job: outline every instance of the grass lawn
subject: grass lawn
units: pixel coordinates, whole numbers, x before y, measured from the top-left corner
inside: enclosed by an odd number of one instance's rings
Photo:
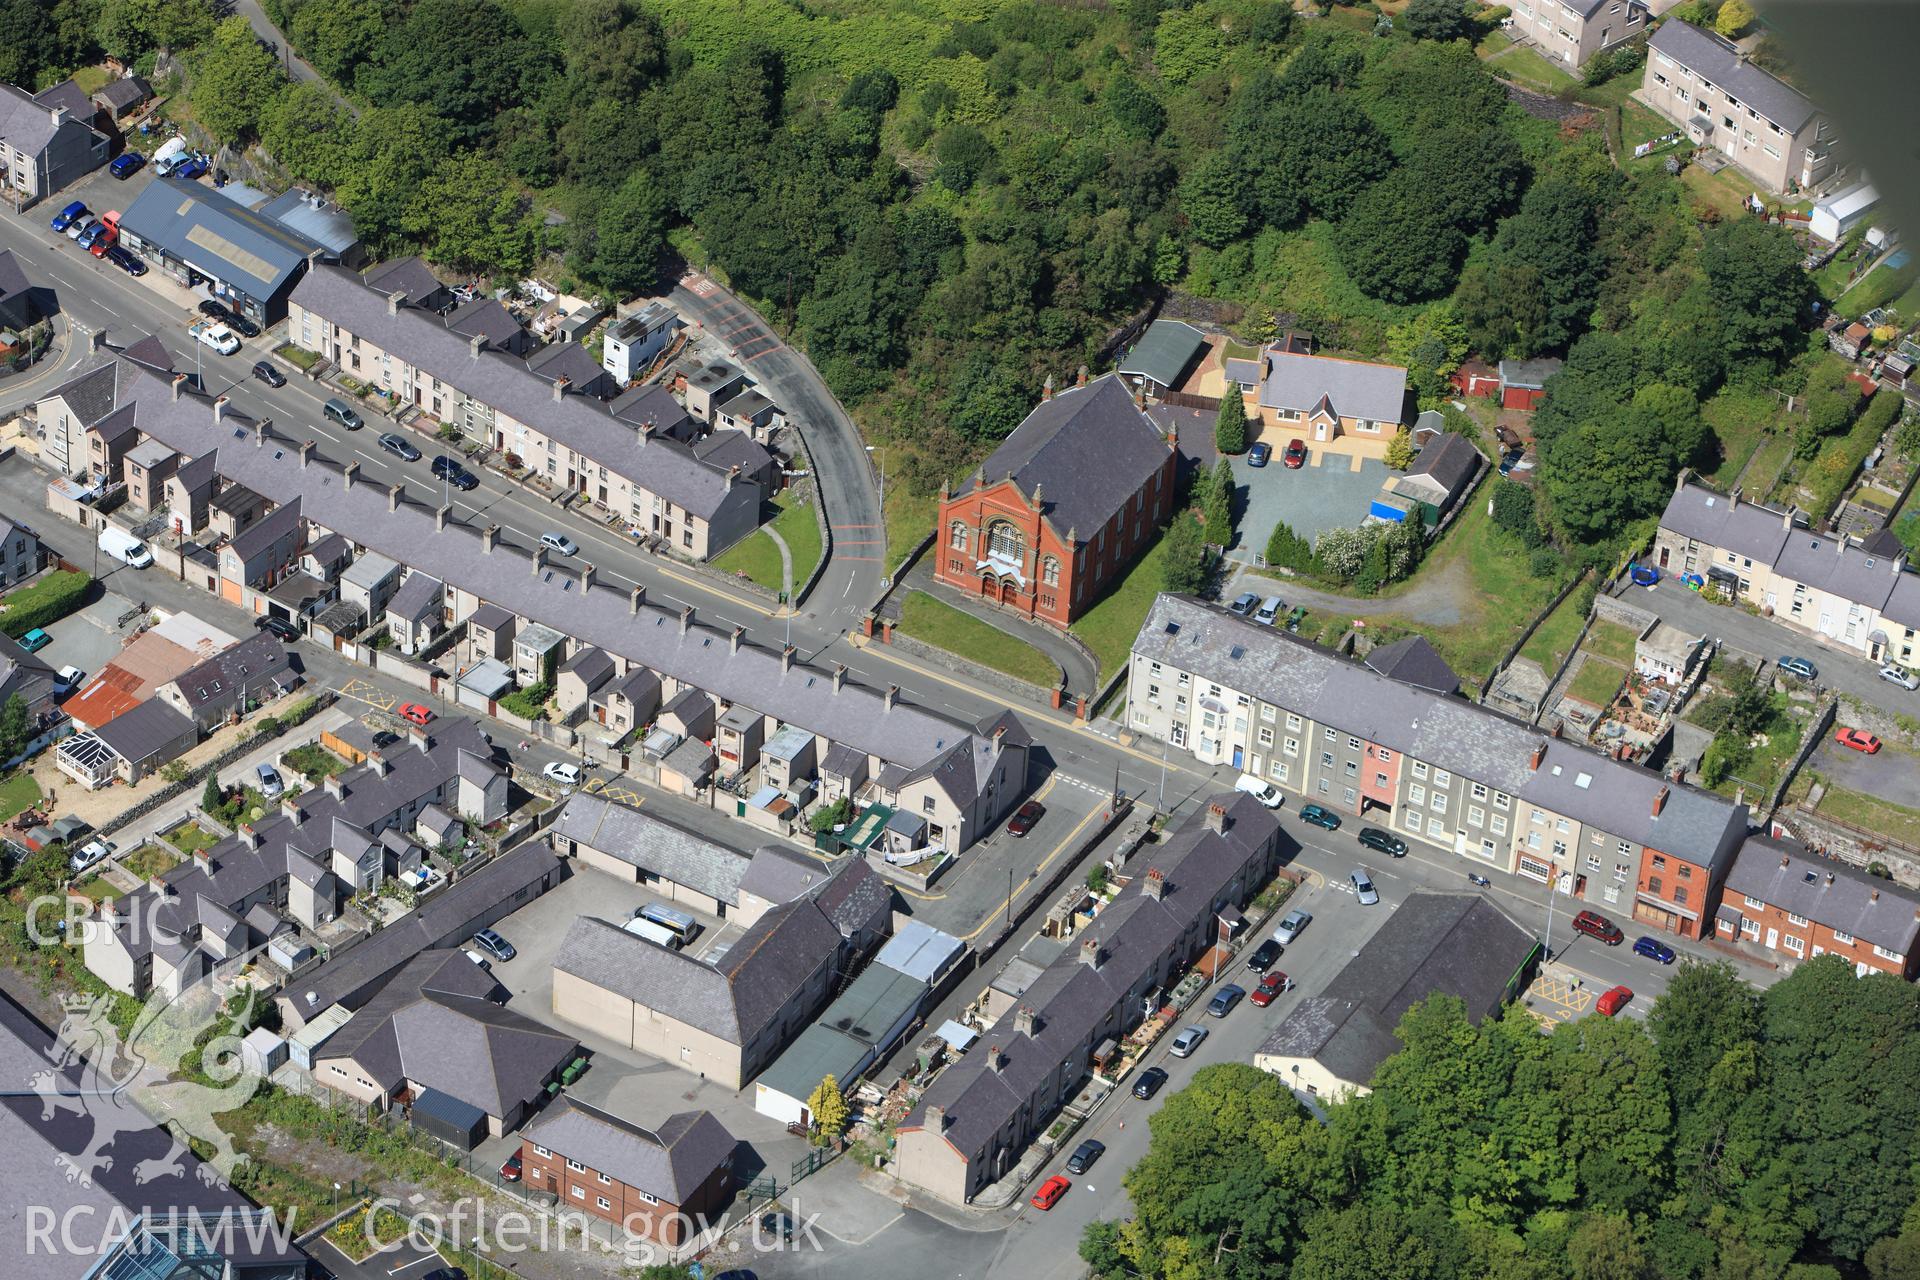
[[[1496,29],[1486,34],[1476,48],[1477,54],[1484,59],[1511,47],[1514,41],[1502,31]]]
[[[1757,450],[1750,463],[1742,483],[1743,492],[1760,496],[1761,502],[1771,498],[1780,486],[1792,460],[1793,441],[1789,435],[1784,433],[1768,437]]]
[[[795,502],[785,508],[772,524],[787,545],[792,562],[793,584],[796,590],[806,581],[820,561],[823,551],[822,539],[813,504]]]
[[[1460,677],[1464,685],[1477,690],[1489,669],[1547,604],[1560,584],[1532,576],[1526,551],[1516,541],[1493,527],[1483,495],[1469,495],[1466,506],[1449,531],[1402,590],[1433,577],[1449,577],[1459,585],[1450,594],[1460,604],[1461,621],[1443,627],[1394,616],[1392,597],[1383,599],[1378,610],[1368,615],[1370,621],[1405,627],[1423,633]]]
[[[77,88],[89,96],[101,90],[111,80],[111,73],[103,65],[92,65],[79,68],[73,72],[73,79]]]
[[[283,343],[274,350],[275,356],[295,366],[303,371],[310,370],[319,360],[319,355],[290,343]]]
[[[1485,58],[1488,63],[1517,83],[1544,93],[1557,93],[1582,82],[1531,47],[1514,46],[1509,49]]]
[[[214,834],[196,820],[188,819],[176,827],[163,833],[163,838],[184,854],[189,856],[215,845],[218,839]]]
[[[1778,433],[1785,406],[1770,391],[1745,389],[1729,385],[1722,388],[1701,406],[1703,419],[1712,430],[1718,447],[1718,461],[1700,471],[1704,480],[1721,488],[1730,488],[1736,476],[1767,440],[1770,433]]]
[[[1520,652],[1520,656],[1536,661],[1549,678],[1555,674],[1571,649],[1586,616],[1578,608],[1579,592],[1570,594],[1541,625]]]
[[[1057,665],[1037,648],[927,594],[917,591],[908,593],[903,603],[900,629],[905,634],[979,664],[1044,688],[1053,689],[1061,678]]]
[[[1103,683],[1123,665],[1153,600],[1163,587],[1165,574],[1164,533],[1114,588],[1069,629],[1094,652],[1100,664],[1100,679]]]
[[[1373,31],[1377,21],[1377,15],[1369,11],[1337,4],[1327,15],[1327,20],[1336,25],[1369,34]]]
[[[793,587],[797,589],[811,574],[821,558],[822,542],[812,504],[796,502],[794,492],[789,489],[774,500],[779,511],[769,525],[786,542],[792,562]],[[778,593],[786,589],[779,548],[763,528],[743,540],[714,560],[714,566],[724,572],[742,574],[765,589]]]
[[[899,465],[906,455],[894,446],[883,445],[875,449],[876,462],[884,466],[886,478],[882,506],[886,545],[885,554],[889,572],[918,543],[932,533],[938,510],[938,495],[915,496],[897,474]],[[865,531],[854,531],[845,536],[871,536]]]
[[[81,893],[98,902],[109,901],[121,896],[122,891],[98,875],[73,886]]]
[[[1582,664],[1567,690],[1569,696],[1603,707],[1609,704],[1625,680],[1626,670],[1621,666],[1590,655]]]
[[[1920,278],[1889,305],[1904,318],[1910,320],[1920,316]]]
[[[144,880],[161,874],[180,863],[180,857],[160,845],[146,844],[119,859],[124,868]]]
[[[343,773],[348,767],[346,761],[316,743],[307,743],[282,752],[282,761],[287,768],[299,772],[311,783],[317,783],[322,779]]]
[[[1920,284],[1920,267],[1911,260],[1896,271],[1884,261],[1877,265],[1836,299],[1836,305],[1843,304],[1850,309],[1848,314],[1857,314],[1907,296]]]
[[[39,786],[29,773],[20,771],[0,782],[0,820],[10,819],[38,802],[42,796]]]
[[[1834,818],[1866,831],[1883,833],[1910,846],[1920,846],[1920,810],[1894,804],[1866,794],[1828,784],[1816,810],[1822,816]],[[1803,784],[1796,779],[1795,790],[1799,790]]]
[[[1582,647],[1589,652],[1624,667],[1631,665],[1635,658],[1637,638],[1630,629],[1619,623],[1608,621],[1598,621],[1590,630]]]

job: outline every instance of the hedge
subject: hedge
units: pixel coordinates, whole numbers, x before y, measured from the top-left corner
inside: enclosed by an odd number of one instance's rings
[[[0,616],[0,630],[17,640],[33,629],[43,627],[70,614],[82,606],[93,581],[89,574],[79,571],[55,571],[46,574],[6,597],[0,604],[5,610]]]
[[[1805,507],[1815,522],[1823,521],[1830,515],[1869,454],[1902,410],[1902,398],[1892,391],[1882,390],[1875,394],[1846,436],[1829,442],[1815,463],[1809,467],[1801,482],[1811,496]]]

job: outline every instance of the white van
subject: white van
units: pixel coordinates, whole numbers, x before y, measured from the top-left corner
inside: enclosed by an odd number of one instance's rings
[[[125,531],[111,526],[102,530],[98,540],[98,547],[109,556],[137,569],[149,568],[154,562],[153,555],[144,543]]]
[[[1276,809],[1282,806],[1284,799],[1283,793],[1276,787],[1251,774],[1242,774],[1235,783],[1235,790],[1254,796],[1262,804],[1271,809]]]
[[[672,931],[637,915],[623,926],[624,931],[669,949],[679,950],[682,944],[680,937]]]

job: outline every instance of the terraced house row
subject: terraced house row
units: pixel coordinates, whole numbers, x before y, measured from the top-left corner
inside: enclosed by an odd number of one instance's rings
[[[878,689],[849,680],[844,667],[828,670],[802,663],[790,645],[778,651],[745,640],[744,630],[701,624],[691,608],[651,604],[643,587],[623,590],[597,580],[594,566],[564,570],[547,565],[544,550],[524,550],[500,540],[497,529],[457,524],[434,490],[410,494],[404,484],[379,485],[360,478],[358,463],[342,464],[321,454],[314,442],[291,439],[190,387],[154,343],[142,342],[103,355],[123,366],[111,392],[95,410],[192,461],[208,457],[223,483],[243,487],[274,508],[255,528],[286,526],[286,532],[243,565],[222,550],[206,584],[255,614],[273,608],[272,585],[295,571],[305,552],[336,533],[356,557],[383,556],[439,584],[445,625],[513,619],[552,636],[562,661],[592,648],[606,657],[620,681],[644,671],[659,685],[661,706],[692,689],[712,700],[712,712],[742,734],[757,727],[756,742],[789,728],[812,739],[783,786],[815,781],[910,814],[917,841],[931,848],[962,850],[993,827],[1027,789],[1030,736],[1010,711],[970,724],[904,701],[896,688]]]
[[[1385,673],[1195,599],[1162,594],[1134,642],[1129,677],[1129,726],[1191,753],[1204,764],[1235,766],[1326,808],[1459,856],[1465,869],[1511,871],[1652,926],[1690,937],[1711,936],[1717,890],[1748,832],[1747,807],[1538,731],[1450,694],[1437,655],[1413,662],[1405,648]]]

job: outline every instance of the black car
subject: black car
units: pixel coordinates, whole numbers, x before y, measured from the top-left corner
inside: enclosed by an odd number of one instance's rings
[[[288,379],[271,362],[262,360],[255,363],[252,369],[252,376],[272,387],[277,388],[285,386]]]
[[[273,616],[261,616],[254,621],[256,628],[288,641],[298,640],[302,634],[299,628],[287,620]]]
[[[199,303],[197,309],[200,314],[230,326],[234,324],[236,317],[225,305],[215,299],[206,299]]]
[[[139,277],[147,273],[147,264],[137,255],[117,244],[109,247],[106,255],[108,259],[132,276]]]
[[[381,433],[378,439],[379,447],[407,461],[418,461],[422,455],[419,449],[395,433]]]
[[[1157,1067],[1151,1067],[1142,1072],[1131,1089],[1135,1097],[1143,1100],[1150,1099],[1169,1079],[1167,1071]]]
[[[1283,946],[1278,942],[1270,938],[1263,942],[1249,957],[1246,966],[1250,972],[1264,974],[1283,953]]]
[[[1068,1172],[1076,1174],[1083,1174],[1094,1164],[1105,1151],[1105,1145],[1097,1140],[1089,1139],[1080,1143],[1067,1161],[1065,1166]]]
[[[464,491],[477,488],[479,483],[476,477],[456,460],[445,455],[437,455],[432,461],[431,470],[436,477],[445,479],[453,487]]]
[[[1404,857],[1409,847],[1405,841],[1380,828],[1365,827],[1358,834],[1358,842],[1365,846],[1393,857]]]

